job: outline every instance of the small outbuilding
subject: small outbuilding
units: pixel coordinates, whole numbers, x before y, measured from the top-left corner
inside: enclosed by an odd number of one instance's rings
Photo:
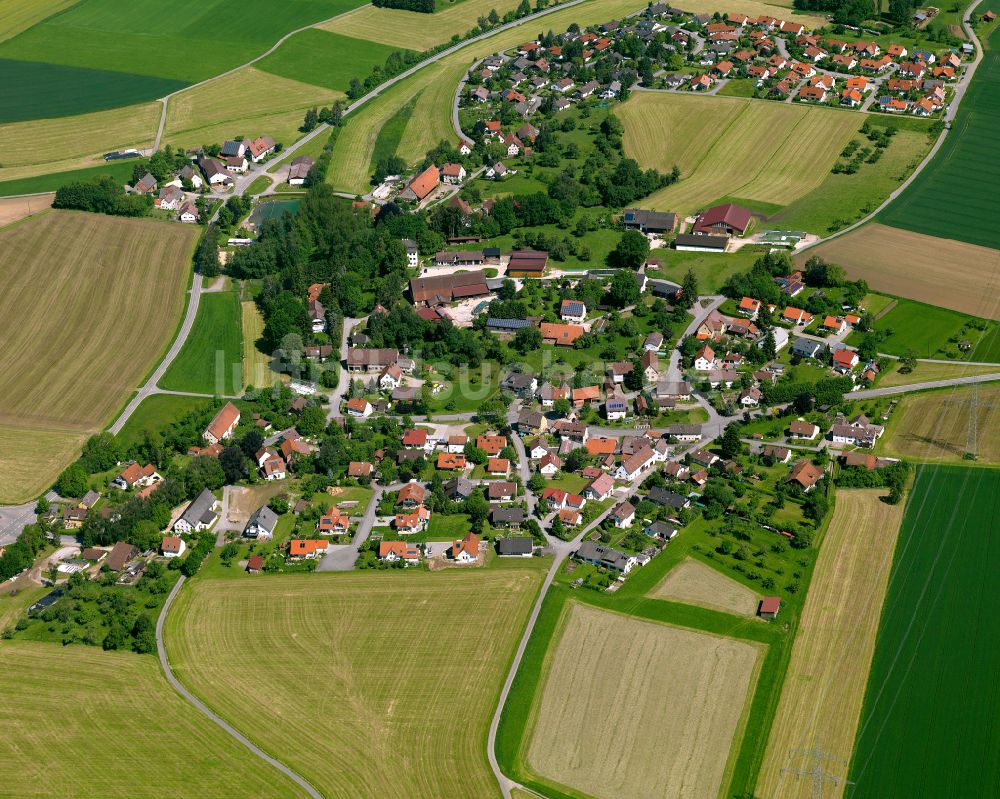
[[[780,597],[764,597],[760,602],[758,610],[758,617],[766,619],[775,619],[779,614],[781,602]]]

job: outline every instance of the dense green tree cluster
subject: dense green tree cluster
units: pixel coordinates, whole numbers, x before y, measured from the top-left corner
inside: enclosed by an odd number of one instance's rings
[[[66,209],[73,209],[118,216],[138,217],[147,215],[153,206],[153,199],[148,196],[127,193],[124,187],[114,178],[106,174],[87,181],[77,181],[63,185],[56,192],[52,207]]]

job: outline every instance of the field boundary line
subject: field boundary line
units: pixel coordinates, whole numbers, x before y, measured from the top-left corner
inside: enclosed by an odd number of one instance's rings
[[[170,93],[159,99],[161,106],[160,120],[153,144],[152,152],[155,153],[159,148],[165,125],[169,99],[173,97],[211,82],[231,75],[260,61],[269,56],[290,38],[305,31],[331,22],[339,18],[355,13],[367,5],[361,5],[354,8],[289,32],[276,41],[267,51],[244,63],[219,74],[182,88]]]
[[[969,38],[976,46],[976,58],[967,68],[965,81],[957,86],[955,97],[944,118],[944,127],[928,153],[912,173],[875,209],[867,215],[841,230],[795,250],[794,254],[799,254],[851,232],[870,222],[905,192],[938,153],[948,135],[956,118],[961,102],[964,98],[966,90],[970,86],[983,57],[983,47],[974,30],[967,20],[982,0],[973,0],[963,12],[961,24]]]
[[[181,575],[168,596],[158,617],[156,625],[156,633],[157,653],[163,672],[171,686],[190,704],[220,727],[224,731],[242,744],[252,753],[286,775],[301,787],[314,799],[325,799],[322,795],[305,779],[282,762],[269,755],[210,709],[182,685],[173,673],[169,664],[163,640],[163,629],[166,617],[172,603],[185,581],[185,576]]]

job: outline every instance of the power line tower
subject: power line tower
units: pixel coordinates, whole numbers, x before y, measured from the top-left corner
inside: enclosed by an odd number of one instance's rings
[[[980,400],[979,383],[971,383],[971,392],[968,397],[950,399],[945,401],[945,405],[957,405],[968,406],[966,445],[964,456],[966,460],[976,460],[978,456],[978,421],[980,409],[998,407],[998,403]]]
[[[806,778],[810,780],[811,786],[811,799],[824,799],[826,787],[829,784],[834,786],[853,785],[854,783],[827,772],[823,764],[834,761],[833,755],[822,748],[818,741],[811,749],[793,749],[789,751],[791,757],[799,756],[808,758],[810,763],[809,768],[797,769],[786,768],[781,770],[781,774],[793,775],[796,779]],[[849,763],[845,760],[836,760],[846,768]]]

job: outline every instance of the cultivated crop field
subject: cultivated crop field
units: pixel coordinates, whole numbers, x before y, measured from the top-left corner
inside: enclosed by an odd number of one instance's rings
[[[748,643],[619,615],[571,601],[565,611],[557,644],[549,652],[540,695],[525,742],[525,762],[535,774],[598,799],[615,799],[626,796],[670,796],[715,797],[721,792],[748,705],[762,649]]]
[[[961,462],[967,446],[967,432],[972,390],[968,388],[956,388],[942,391],[926,392],[904,398],[894,413],[879,445],[882,454],[922,461]],[[990,383],[978,387],[980,404],[978,412],[978,460],[982,463],[1000,464],[1000,384]]]
[[[643,167],[669,171],[676,163],[681,171],[681,181],[652,195],[643,205],[689,214],[722,197],[734,197],[774,205],[787,205],[817,187],[823,181],[844,146],[862,123],[858,117],[836,111],[737,98],[711,97],[671,93],[637,92],[615,111],[625,125],[624,148]]]
[[[43,643],[4,641],[0,645],[0,668],[5,676],[0,691],[0,725],[5,730],[4,771],[0,797],[101,797],[107,799],[171,796],[180,799],[297,799],[306,795],[294,782],[248,752],[244,747],[191,707],[167,684],[154,657],[127,653],[105,652],[97,648]]]
[[[343,93],[272,74],[253,67],[248,67],[178,95],[169,102],[163,142],[183,147],[192,147],[211,142],[219,142],[237,135],[255,137],[266,133],[287,146],[301,135],[298,131],[306,109],[313,106],[329,105]]]
[[[1000,320],[1000,250],[872,223],[807,251],[800,256],[800,262],[814,255],[843,266],[851,279],[863,278],[874,289],[977,316]]]
[[[944,238],[955,239],[984,247],[1000,248],[1000,225],[996,224],[998,209],[995,188],[1000,182],[1000,164],[993,155],[1000,118],[1000,97],[995,89],[1000,77],[1000,33],[995,29],[988,41],[989,46],[962,103],[956,118],[939,152],[908,189],[878,217],[885,224]],[[984,4],[977,13],[985,11],[988,4]]]
[[[531,561],[470,571],[288,575],[236,581],[197,579],[181,595],[167,622],[166,643],[175,674],[214,709],[260,745],[307,778],[326,797],[483,797],[500,795],[485,753],[487,732],[501,686],[543,577],[542,563]],[[220,681],[219,674],[235,675]]]
[[[240,393],[243,388],[242,360],[243,356],[242,325],[242,311],[237,291],[202,293],[194,325],[181,350],[160,381],[160,387],[170,390],[194,392],[220,396]]]
[[[21,483],[14,491],[10,485],[11,473],[0,474],[0,496],[8,500],[33,496],[50,483],[61,467],[52,468],[73,441],[101,427],[136,386],[173,336],[184,302],[184,292],[197,231],[182,225],[52,210],[0,231],[0,247],[5,290],[0,296],[0,338],[4,343],[0,390],[0,435],[17,440],[29,429],[63,433],[62,442],[46,441],[43,447],[29,445],[3,451],[18,454]]]
[[[1000,554],[1000,538],[995,534],[1000,505],[1000,470],[963,467],[920,467],[908,502],[890,580],[849,777],[855,784],[846,792],[853,799],[891,799],[921,796],[996,796],[996,775],[1000,769],[1000,729],[995,723],[1000,707],[995,675],[1000,671],[1000,615],[992,611],[1000,586],[1000,571],[995,567]]]
[[[754,591],[710,566],[688,557],[673,568],[650,595],[656,598],[696,605],[747,617],[755,615],[760,598]]]
[[[148,103],[143,105],[51,120],[20,122],[0,125],[0,151],[3,155],[0,167],[0,181],[95,166],[106,166],[101,156],[104,152],[126,147],[147,148],[153,144],[160,111],[159,103]]]
[[[846,777],[875,644],[876,635],[904,506],[891,506],[881,501],[882,490],[842,490],[837,491],[835,512],[823,542],[798,629],[789,666],[755,793],[773,799],[808,799],[813,795],[811,780],[790,774],[786,769],[808,769],[812,764],[802,751],[818,744],[831,756],[823,765],[829,774],[843,781]],[[832,783],[823,796],[841,796]]]
[[[5,78],[0,93],[0,122],[5,123],[59,117],[65,117],[135,104],[168,94],[187,85],[180,81],[94,69],[7,59],[0,59],[0,70]]]
[[[265,52],[286,32],[328,19],[362,4],[361,0],[287,0],[277,14],[272,0],[179,0],[165,13],[160,0],[135,0],[123,6],[119,0],[83,0],[62,14],[56,14],[0,45],[0,58],[61,65],[72,69],[61,72],[52,87],[47,84],[43,70],[27,73],[18,90],[29,96],[57,92],[75,106],[71,112],[55,107],[37,110],[47,116],[105,108],[109,102],[122,105],[141,99],[153,99],[165,93],[155,82],[165,78],[186,85],[223,73]],[[89,74],[72,68],[110,71],[102,92],[87,91]]]
[[[295,35],[287,41],[274,53],[256,65],[259,69],[279,76],[341,92],[347,91],[351,78],[365,79],[374,66],[382,66],[392,52],[411,50],[413,46],[395,46],[343,35],[318,28],[312,28]],[[366,6],[374,10],[389,10]]]

